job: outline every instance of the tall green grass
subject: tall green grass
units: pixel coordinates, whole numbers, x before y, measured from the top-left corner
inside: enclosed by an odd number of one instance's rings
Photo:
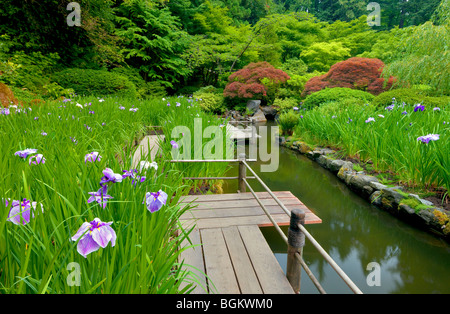
[[[301,112],[302,117],[295,129],[295,135],[311,143],[316,143],[320,145],[331,145],[339,148],[344,155],[360,158],[362,161],[372,163],[375,171],[391,171],[397,174],[401,181],[409,185],[427,189],[443,188],[448,191],[450,187],[450,115],[448,106],[437,109],[427,106],[424,111],[418,110],[414,111],[416,104],[398,103],[394,101],[392,106],[385,108],[376,108],[369,105],[340,107],[338,102],[326,104],[312,110]],[[439,140],[429,142],[428,144],[418,141],[418,137],[428,134],[439,134]],[[371,116],[375,121],[368,121]]]
[[[150,168],[144,171],[145,181],[133,185],[130,177],[108,187],[108,194],[113,196],[104,210],[97,202],[87,203],[89,193],[98,191],[103,169],[110,168],[117,173],[132,169],[132,155],[136,149],[135,142],[145,134],[148,126],[164,126],[165,134],[169,134],[172,126],[188,124],[187,105],[191,106],[202,119],[219,125],[221,121],[200,111],[193,100],[183,98],[157,99],[145,101],[121,98],[76,97],[67,102],[58,101],[39,106],[20,108],[20,113],[10,108],[10,115],[0,114],[0,170],[3,178],[0,182],[0,199],[21,200],[25,198],[43,205],[43,212],[37,210],[28,224],[16,225],[7,220],[11,205],[6,207],[4,201],[0,202],[0,293],[188,293],[192,288],[191,284],[182,289],[179,284],[191,278],[189,271],[182,271],[178,261],[180,250],[179,243],[189,235],[189,231],[181,228],[178,218],[189,207],[181,208],[178,204],[179,198],[191,189],[190,183],[182,180],[185,175],[183,165],[170,163],[170,137],[161,143],[162,152],[157,158],[158,169]],[[108,246],[90,254],[85,258],[77,252],[77,242],[70,240],[84,222],[91,221],[97,217],[104,222],[114,222],[111,226],[116,231],[117,239],[114,247]],[[156,192],[161,189],[169,195],[167,204],[155,213],[150,213],[143,202],[146,192]],[[29,157],[25,160],[13,154],[26,148],[34,148],[46,158],[45,164],[29,164]],[[204,175],[222,175],[227,166],[222,164],[206,168],[199,165],[191,165],[190,171]],[[84,163],[85,154],[98,151],[102,157],[100,161]],[[72,265],[80,265],[80,285],[71,284],[75,269]],[[139,108],[135,112],[128,109]]]

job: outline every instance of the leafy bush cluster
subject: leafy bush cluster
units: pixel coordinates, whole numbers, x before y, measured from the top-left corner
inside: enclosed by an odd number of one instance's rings
[[[334,101],[352,101],[359,104],[363,104],[368,103],[372,101],[374,97],[372,94],[363,91],[346,88],[337,87],[335,88],[326,88],[320,91],[311,94],[307,96],[303,102],[303,106],[309,108],[315,107],[327,102]]]
[[[299,121],[299,115],[293,111],[288,111],[286,112],[281,114],[278,119],[278,124],[281,130],[281,134],[283,135],[287,135],[289,136],[293,134],[293,130],[297,125]]]
[[[75,69],[66,69],[62,71],[54,73],[52,76],[52,80],[64,87],[73,88],[76,93],[80,95],[92,95],[94,94],[99,96],[112,95],[133,97],[137,97],[136,85],[127,78],[126,76],[102,70],[79,69],[73,68]]]
[[[224,102],[224,97],[222,93],[216,88],[212,86],[207,86],[200,89],[193,93],[193,97],[197,100],[200,106],[203,110],[207,112],[220,114],[224,112],[226,108],[225,109]]]
[[[385,107],[391,104],[394,98],[397,102],[404,102],[408,104],[416,104],[420,103],[426,105],[438,107],[444,107],[450,103],[450,96],[444,96],[438,97],[434,96],[430,96],[424,91],[413,89],[402,88],[400,89],[396,89],[382,93],[374,98],[372,101],[372,104],[379,107]]]
[[[295,98],[276,98],[273,104],[273,105],[277,110],[278,112],[282,112],[292,110],[293,108],[298,106],[299,104],[298,100]]]

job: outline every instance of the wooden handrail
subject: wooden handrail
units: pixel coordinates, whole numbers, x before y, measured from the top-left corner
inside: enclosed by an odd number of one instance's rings
[[[171,162],[239,162],[239,177],[200,177],[191,179],[213,179],[217,178],[226,179],[238,179],[241,193],[248,188],[271,222],[282,238],[288,246],[288,255],[290,272],[287,276],[294,290],[299,294],[300,286],[300,274],[296,272],[291,273],[295,268],[299,272],[302,266],[320,293],[326,293],[303,259],[300,247],[292,245],[295,241],[301,243],[303,240],[296,239],[290,240],[289,237],[293,237],[291,229],[299,229],[295,233],[295,237],[306,237],[325,259],[352,291],[356,294],[362,294],[362,292],[345,273],[322,247],[306,229],[301,222],[297,215],[302,215],[301,210],[298,212],[293,209],[292,214],[259,177],[247,163],[247,161],[256,161],[256,159],[250,159],[246,160],[244,156],[240,155],[238,159],[206,160],[171,160]],[[291,219],[291,224],[288,235],[286,236],[252,188],[246,179],[251,179],[249,178],[258,180],[264,188],[280,206],[283,210]],[[246,169],[250,170],[254,177],[246,177]],[[293,267],[290,265],[300,265],[301,267]]]
[[[320,245],[314,238],[305,228],[302,224],[297,224],[300,231],[310,240],[313,245],[337,273],[343,280],[352,291],[357,294],[362,294],[362,292],[336,263]],[[294,219],[291,213],[277,197],[273,193],[267,186],[251,168],[244,160],[243,164],[247,167],[266,190],[274,199],[286,213],[292,219]],[[276,226],[277,231],[282,234],[282,238],[287,242],[287,238],[275,222],[271,219],[272,223]],[[257,200],[259,204],[263,207],[262,203],[258,199],[257,195],[253,191],[247,181],[245,180],[246,183],[252,193]],[[270,219],[270,213],[263,208],[263,209]],[[318,282],[314,282],[314,279],[311,278],[317,287]],[[318,291],[324,291],[321,287]],[[302,266],[307,264],[306,263],[302,263]],[[298,257],[302,259],[301,255]]]
[[[194,159],[187,160],[189,159],[181,159],[179,160],[171,160],[169,161],[173,163],[180,162],[190,163],[193,162],[238,162],[241,160],[239,159],[210,159],[206,160]],[[255,159],[246,159],[246,161],[253,162],[258,161]]]

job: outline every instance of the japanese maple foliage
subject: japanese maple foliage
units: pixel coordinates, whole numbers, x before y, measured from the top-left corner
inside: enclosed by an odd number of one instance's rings
[[[277,69],[267,62],[259,62],[257,63],[251,63],[242,69],[230,75],[228,79],[228,83],[224,90],[224,96],[231,98],[260,99],[269,98],[273,96],[277,88],[291,78],[281,69]]]
[[[366,91],[372,94],[377,95],[391,88],[395,78],[391,76],[387,82],[381,77],[381,73],[385,65],[381,60],[373,58],[369,58],[353,57],[341,62],[334,64],[327,73],[310,79],[305,85],[303,93],[304,96],[323,89],[326,88],[343,87]]]

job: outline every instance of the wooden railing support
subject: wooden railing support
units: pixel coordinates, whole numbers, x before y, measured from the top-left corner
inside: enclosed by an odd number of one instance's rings
[[[245,159],[245,155],[244,153],[240,153],[238,157],[239,163],[239,167],[238,182],[239,190],[241,193],[246,192],[246,184],[244,180],[246,177],[246,170]]]
[[[287,263],[286,274],[287,278],[291,285],[295,293],[300,293],[301,273],[301,261],[302,253],[305,242],[305,235],[300,229],[298,225],[300,224],[304,225],[305,221],[305,212],[300,209],[294,209],[291,211],[290,224],[288,231],[288,242]],[[300,259],[295,256],[299,253]]]

